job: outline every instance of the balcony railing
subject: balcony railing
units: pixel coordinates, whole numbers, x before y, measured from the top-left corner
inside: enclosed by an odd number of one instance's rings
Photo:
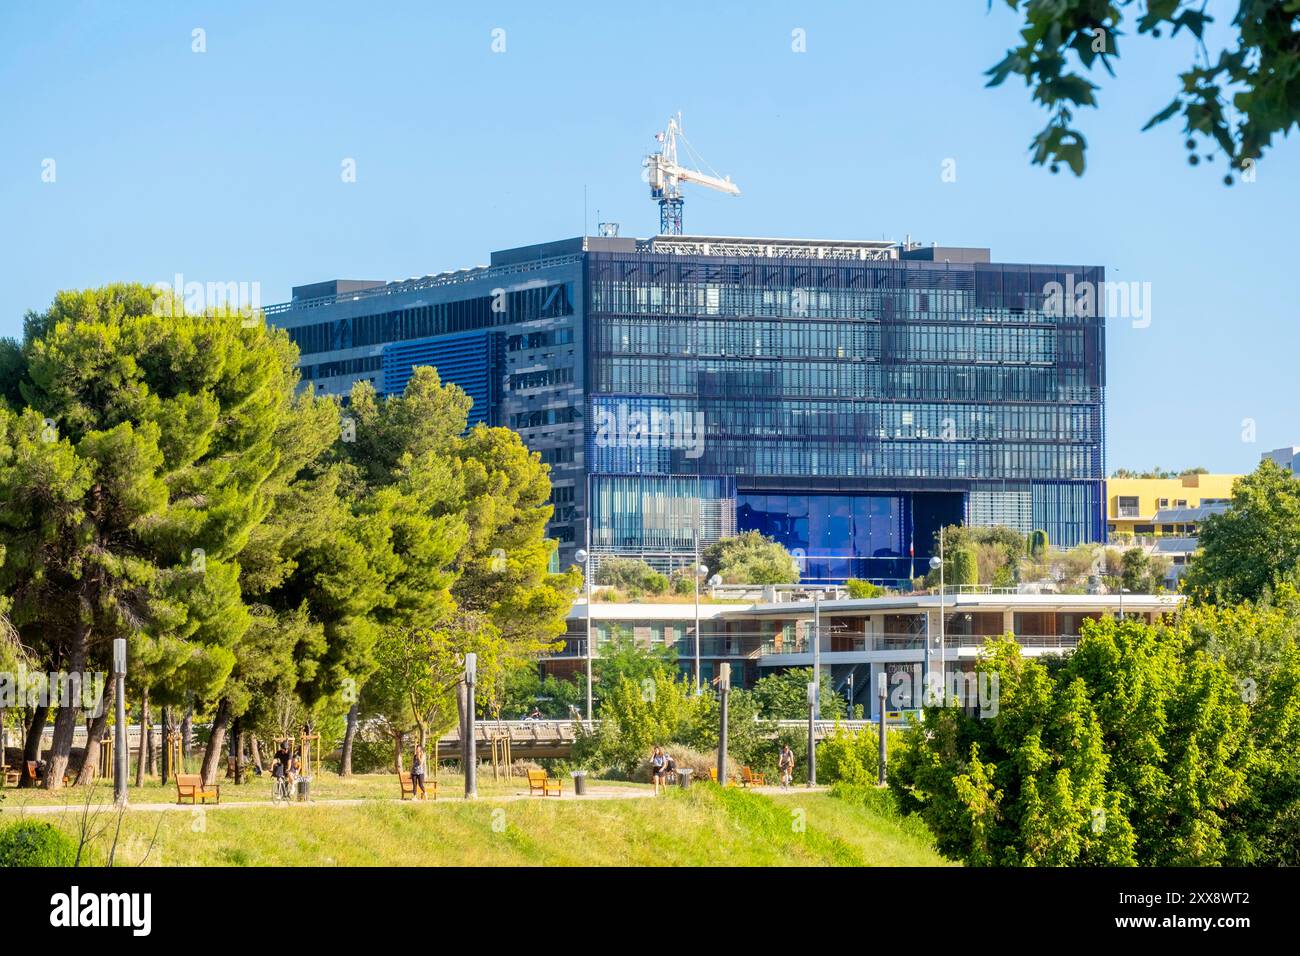
[[[823,644],[822,653],[860,653],[870,651],[918,650],[926,648],[926,634],[895,634],[885,633],[851,637],[837,636],[832,647]],[[1055,635],[1016,635],[1017,642],[1024,648],[1074,648],[1078,642],[1078,634]],[[811,640],[801,640],[764,641],[759,647],[758,656],[811,654]],[[994,635],[949,634],[944,635],[943,645],[948,648],[980,647]],[[939,634],[935,630],[930,636],[932,650],[940,646]]]
[[[586,648],[587,642],[585,637],[564,637],[560,649],[543,654],[542,659],[571,658],[584,658],[586,654]]]
[[[745,650],[739,638],[705,637],[700,640],[700,655],[708,657],[730,657],[753,656],[754,652]],[[585,658],[587,643],[585,637],[564,637],[560,649],[543,654],[541,659],[574,658]],[[688,636],[678,638],[671,646],[675,648],[679,658],[695,655],[694,639]],[[601,642],[597,644],[596,657],[600,656],[603,648],[607,646],[608,642]],[[653,647],[662,648],[663,643],[655,643]]]
[[[812,645],[810,638],[800,638],[764,641],[756,647],[750,645],[749,649],[738,639],[707,637],[700,640],[700,654],[704,657],[758,657],[811,654]],[[878,633],[869,635],[837,635],[832,642],[823,641],[822,653],[859,653],[874,651],[924,650],[928,636],[923,633]],[[1024,648],[1069,649],[1076,647],[1079,639],[1078,634],[1061,634],[1041,635],[1023,634],[1015,636],[1018,643]],[[586,654],[586,638],[565,637],[560,649],[543,655],[543,659],[584,658]],[[969,648],[982,646],[992,635],[975,635],[946,633],[943,643],[946,648]],[[673,644],[680,658],[691,657],[695,651],[693,638],[680,638]],[[939,636],[937,630],[930,635],[932,649],[939,648]]]

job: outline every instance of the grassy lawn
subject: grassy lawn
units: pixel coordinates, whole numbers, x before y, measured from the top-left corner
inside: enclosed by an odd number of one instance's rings
[[[686,791],[673,789],[660,798],[577,801],[544,800],[496,801],[487,795],[475,804],[453,799],[417,804],[376,801],[364,806],[299,805],[235,808],[212,812],[132,812],[123,817],[116,858],[117,865],[207,866],[310,865],[371,866],[422,865],[568,866],[573,865],[727,865],[750,866],[815,865],[943,865],[923,831],[858,804],[819,792],[759,794],[701,785]],[[91,845],[90,862],[103,863],[117,817],[104,811],[93,825],[106,831]],[[69,812],[39,816],[75,835],[78,814]],[[17,808],[7,801],[0,819],[15,819]]]
[[[395,774],[367,774],[344,778],[330,771],[322,771],[311,782],[311,797],[317,800],[340,799],[396,800],[400,794]],[[112,801],[111,783],[101,778],[93,784],[89,795],[86,788],[78,787],[54,791],[8,788],[1,791],[0,810],[17,811],[26,806],[67,805],[81,807],[89,800],[93,804]],[[222,804],[271,800],[274,783],[268,773],[261,776],[247,775],[245,783],[238,786],[218,774]],[[142,787],[128,786],[128,798],[133,804],[175,803],[177,795],[175,784],[170,782],[164,787],[156,777],[147,779]],[[527,780],[522,777],[494,780],[490,771],[480,770],[478,784],[480,795],[527,794]],[[440,770],[437,777],[440,796],[461,796],[464,789],[463,777],[458,773]],[[645,788],[649,785],[610,781],[593,781],[589,786]],[[563,779],[565,793],[572,792],[572,780],[566,775]]]

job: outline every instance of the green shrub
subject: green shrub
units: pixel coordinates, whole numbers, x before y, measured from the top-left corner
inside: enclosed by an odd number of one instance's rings
[[[1028,552],[1030,556],[1036,560],[1041,561],[1045,556],[1048,550],[1049,542],[1047,533],[1041,529],[1036,529],[1029,534],[1028,541]]]
[[[818,745],[818,780],[827,783],[842,783],[854,786],[874,786],[878,778],[879,754],[878,730],[852,731],[838,726]],[[887,766],[891,756],[900,744],[901,737],[896,731],[886,730],[886,752]]]
[[[645,561],[633,558],[609,557],[601,561],[596,578],[596,584],[610,586],[622,590],[633,596],[646,592],[657,595],[665,593],[669,586],[668,578],[664,575],[654,571]]]
[[[735,537],[721,539],[709,545],[702,556],[702,563],[727,583],[757,585],[796,583],[800,577],[799,563],[782,544],[755,531],[746,531]]]
[[[956,585],[979,585],[979,577],[977,556],[973,548],[964,546],[954,552],[952,558],[952,578],[946,583]]]
[[[67,836],[50,824],[25,820],[0,829],[0,867],[69,867],[76,864],[77,845]]]
[[[393,772],[394,752],[394,738],[377,727],[363,724],[354,738],[352,756],[352,770],[354,774]],[[414,746],[415,736],[411,734],[403,744],[404,758],[404,767],[409,764],[410,754]]]
[[[846,589],[851,598],[859,599],[880,597],[886,593],[886,589],[865,580],[849,578],[846,582]]]

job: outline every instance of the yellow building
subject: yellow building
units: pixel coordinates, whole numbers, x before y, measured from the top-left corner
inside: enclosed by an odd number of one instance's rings
[[[1108,533],[1113,539],[1117,536],[1153,537],[1166,536],[1189,537],[1197,534],[1197,525],[1207,514],[1222,510],[1231,497],[1233,483],[1241,476],[1232,474],[1191,474],[1178,478],[1161,479],[1145,478],[1110,478],[1107,482],[1107,517]]]

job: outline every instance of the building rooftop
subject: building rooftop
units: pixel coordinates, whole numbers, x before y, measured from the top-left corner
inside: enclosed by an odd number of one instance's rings
[[[662,235],[645,238],[610,236],[581,236],[493,251],[488,264],[394,281],[333,279],[293,287],[291,302],[267,306],[264,311],[269,314],[329,305],[341,301],[355,301],[529,271],[589,252],[775,259],[814,259],[843,262],[862,261],[911,261],[956,264],[990,263],[991,251],[985,247],[924,246],[909,240],[836,240],[795,238]]]
[[[1152,521],[1157,523],[1183,524],[1200,522],[1212,514],[1221,514],[1225,512],[1228,506],[1225,501],[1196,507],[1188,507],[1166,508],[1157,510]]]

